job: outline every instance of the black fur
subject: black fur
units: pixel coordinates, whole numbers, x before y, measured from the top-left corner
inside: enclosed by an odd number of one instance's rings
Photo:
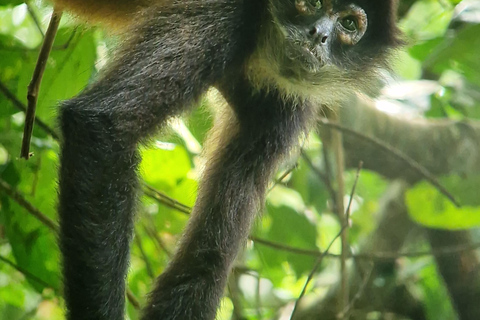
[[[268,0],[171,0],[150,8],[139,17],[142,22],[131,31],[133,36],[119,53],[115,62],[99,80],[77,97],[61,105],[60,125],[63,135],[61,154],[59,211],[61,226],[60,242],[64,260],[65,296],[68,320],[121,320],[124,316],[125,281],[137,194],[137,145],[155,132],[172,116],[179,114],[194,103],[209,86],[217,86],[233,109],[234,119],[218,128],[219,149],[210,157],[193,213],[178,250],[165,272],[160,276],[143,313],[143,320],[210,320],[214,318],[233,261],[239,248],[245,240],[256,212],[263,203],[266,186],[278,163],[307,131],[315,110],[306,99],[287,98],[276,88],[262,89],[248,81],[246,64],[262,32],[262,23],[269,23]],[[277,0],[291,6],[295,0]],[[391,17],[377,17],[393,24]],[[388,2],[387,0],[372,1],[377,5]]]
[[[221,78],[227,66],[240,64],[247,51],[253,49],[256,21],[255,17],[261,10],[255,1],[248,3],[241,0],[207,1],[186,1],[180,0],[169,9],[175,14],[169,14],[167,8],[159,8],[150,14],[141,30],[141,37],[135,38],[106,74],[90,88],[76,98],[64,103],[61,108],[60,124],[64,139],[61,154],[59,214],[61,225],[60,241],[64,260],[65,297],[68,311],[68,319],[123,319],[125,287],[124,282],[127,268],[137,189],[136,169],[138,161],[137,143],[152,133],[170,117],[180,113],[187,107],[192,105],[206,89]]]
[[[143,319],[190,319],[195,320],[214,319],[217,306],[222,294],[229,271],[240,245],[244,242],[248,234],[253,217],[262,203],[268,181],[278,162],[298,140],[300,134],[305,133],[312,116],[312,108],[305,107],[293,101],[283,101],[277,92],[260,92],[252,95],[253,89],[246,79],[241,75],[226,77],[219,87],[229,103],[233,106],[238,120],[234,123],[226,122],[222,128],[216,128],[220,133],[222,141],[221,148],[209,160],[196,205],[178,252],[166,271],[160,276],[144,315]]]

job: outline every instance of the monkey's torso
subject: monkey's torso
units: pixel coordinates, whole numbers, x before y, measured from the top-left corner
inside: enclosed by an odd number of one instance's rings
[[[177,250],[168,267],[159,278],[141,318],[145,320],[213,320],[234,258],[246,238],[256,213],[262,206],[268,182],[279,164],[297,144],[299,137],[307,132],[315,118],[315,106],[321,103],[331,103],[349,91],[367,88],[378,66],[383,66],[389,50],[398,43],[393,11],[393,0],[359,0],[355,1],[323,0],[210,0],[102,1],[56,0],[58,4],[88,15],[93,19],[128,20],[127,36],[115,59],[98,80],[78,96],[62,104],[59,118],[63,139],[61,147],[59,189],[60,241],[64,264],[65,296],[68,320],[122,320],[124,312],[125,275],[127,271],[138,185],[136,170],[139,160],[136,147],[165,125],[168,119],[180,114],[193,105],[210,86],[217,86],[233,111],[216,124],[212,140],[217,148],[209,154],[193,213]]]

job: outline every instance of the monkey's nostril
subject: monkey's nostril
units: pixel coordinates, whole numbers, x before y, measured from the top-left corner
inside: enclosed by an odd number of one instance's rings
[[[325,45],[328,39],[328,33],[324,32],[321,30],[316,26],[315,26],[308,30],[308,31],[309,36],[318,44],[320,43]]]

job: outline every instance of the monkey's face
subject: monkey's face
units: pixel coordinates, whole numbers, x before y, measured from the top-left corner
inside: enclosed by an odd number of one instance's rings
[[[390,48],[399,43],[394,25],[394,0],[270,0],[269,14],[271,23],[264,26],[265,32],[260,41],[260,52],[255,58],[270,66],[263,68],[263,74],[271,78],[276,74],[276,81],[310,87],[327,85],[331,89],[335,89],[337,84],[343,88],[351,82],[352,87],[363,89],[369,85],[361,83],[363,79],[371,78],[372,71],[385,64],[386,54]],[[297,90],[291,87],[290,91]]]
[[[331,67],[337,65],[336,52],[345,48],[355,46],[363,38],[368,26],[368,20],[365,11],[358,5],[351,3],[334,9],[332,1],[326,0],[294,0],[294,8],[284,9],[275,15],[276,19],[275,24],[283,36],[285,50],[283,59],[281,63],[281,73],[288,77],[294,77],[298,76],[310,78],[311,76],[321,72],[323,67]]]

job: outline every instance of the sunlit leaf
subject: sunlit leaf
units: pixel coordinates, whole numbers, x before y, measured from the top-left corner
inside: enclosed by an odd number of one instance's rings
[[[268,197],[267,206],[266,210],[268,223],[263,226],[257,235],[268,240],[300,248],[309,249],[315,249],[317,236],[316,228],[314,222],[306,216],[306,208],[300,195],[293,190],[280,186],[276,186],[271,192]],[[298,277],[312,269],[316,257],[300,255],[283,251],[260,244],[255,246],[265,266],[269,268],[268,276],[274,275],[273,270],[277,269],[277,272],[281,272],[284,261],[287,261]],[[270,278],[275,282],[281,279]]]
[[[468,229],[480,226],[480,198],[478,195],[478,186],[480,182],[480,176],[469,177],[467,180],[457,176],[452,176],[441,180],[443,185],[455,196],[462,205],[459,209],[447,198],[431,185],[423,182],[408,191],[406,196],[406,200],[410,215],[415,222],[432,228],[451,229],[449,230]]]

